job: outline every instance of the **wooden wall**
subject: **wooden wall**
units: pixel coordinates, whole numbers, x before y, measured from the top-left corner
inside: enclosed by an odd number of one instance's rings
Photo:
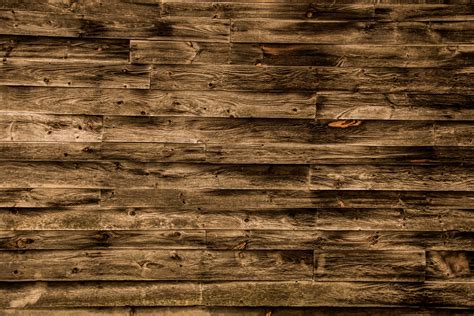
[[[469,0],[426,1],[360,0],[210,2],[153,0],[0,0],[0,241],[0,315],[327,315],[472,314],[474,307],[474,6]]]

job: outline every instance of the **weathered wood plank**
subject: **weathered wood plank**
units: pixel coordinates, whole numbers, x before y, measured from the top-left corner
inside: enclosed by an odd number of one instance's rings
[[[370,191],[358,190],[344,191],[332,190],[317,191],[295,190],[240,190],[236,189],[224,190],[212,190],[136,189],[129,188],[121,189],[116,189],[110,190],[101,190],[101,205],[106,206],[163,207],[184,205],[188,208],[196,210],[227,210],[231,207],[237,209],[257,209],[302,208],[372,208],[379,209],[384,208],[388,209],[419,208],[450,209],[474,209],[474,193],[463,191],[444,191],[433,192],[411,191]]]
[[[69,37],[98,38],[154,39],[166,39],[196,41],[228,42],[230,33],[229,20],[219,19],[191,18],[161,18],[157,15],[103,14],[90,14],[58,13],[50,12],[46,14],[42,12],[15,10],[0,10],[0,29],[2,34],[15,35]]]
[[[174,143],[237,144],[333,144],[384,146],[433,146],[433,123],[428,121],[361,121],[357,120],[328,122],[320,122],[297,119],[263,119],[255,118],[251,119],[199,118],[175,117],[126,117],[106,116],[104,120],[104,127],[103,140],[107,142],[169,142]]]
[[[99,206],[100,196],[99,190],[83,189],[0,189],[0,207],[26,207],[30,208],[43,207],[55,207],[78,206],[84,207],[93,206]]]
[[[72,64],[66,63],[15,62],[0,64],[0,84],[5,85],[67,87],[133,88],[142,89],[149,89],[149,67],[145,65],[132,65],[126,64],[118,65],[114,64],[110,65],[104,64],[78,63]]]
[[[473,20],[474,16],[474,10],[472,5],[435,4],[419,5],[398,5],[396,6],[392,5],[376,4],[374,8],[374,16],[377,21],[466,21]]]
[[[231,42],[258,42],[283,43],[344,44],[428,44],[472,43],[474,27],[470,21],[427,22],[329,22],[287,20],[241,19],[243,20],[232,20],[231,29]]]
[[[96,231],[92,230],[77,230],[78,227],[74,227],[74,231],[66,230],[54,230],[0,231],[0,249],[5,250],[29,250],[33,249],[52,250],[114,249],[203,249],[206,247],[205,234],[205,230],[188,230],[184,231],[172,230],[151,231],[147,230],[132,231],[128,230],[117,231],[103,230]]]
[[[307,1],[304,3],[283,3],[262,3],[264,2],[252,3],[249,1],[241,1],[241,3],[233,1],[229,3],[195,2],[191,3],[177,2],[163,2],[163,8],[162,15],[172,17],[182,16],[191,17],[206,17],[216,19],[228,18],[235,19],[248,18],[257,19],[293,19],[306,20],[308,19],[345,21],[346,20],[370,20],[374,18],[374,6],[369,4],[357,5],[321,5]]]
[[[426,278],[429,280],[441,280],[445,282],[461,281],[468,282],[472,282],[474,279],[474,251],[430,251],[426,253],[426,262],[427,266],[426,273]]]
[[[212,92],[196,91],[166,91],[135,89],[106,89],[72,88],[29,87],[11,86],[0,86],[0,101],[3,105],[0,112],[28,112],[62,114],[124,115],[137,116],[191,116],[214,117],[233,117],[302,118],[313,119],[315,115],[316,94],[311,92],[307,93]]]
[[[230,47],[229,43],[186,42],[166,41],[146,41],[132,40],[130,48],[131,49],[130,58],[132,63],[147,64],[226,64],[230,63]]]
[[[318,93],[316,107],[317,108],[316,115],[316,119],[338,119],[347,120],[354,119],[409,120],[474,120],[474,95],[446,94],[372,94],[350,93]]]
[[[350,281],[355,280],[360,281],[421,282],[425,280],[425,251],[376,251],[372,250],[366,251],[358,250],[326,251],[316,250],[315,255],[314,279],[318,281]]]
[[[9,281],[18,280],[158,280],[303,280],[313,279],[313,251],[238,251],[170,250],[146,250],[128,249],[126,250],[70,251],[65,250],[45,251],[30,250],[25,252],[11,251],[0,251],[0,279]]]
[[[110,63],[123,64],[129,61],[129,40],[108,40],[104,39],[98,40],[90,40],[59,38],[37,37],[5,36],[0,36],[0,56],[5,64],[11,61],[30,61],[53,62],[82,63]]]
[[[3,282],[0,285],[0,304],[1,308],[62,307],[86,307],[109,306],[113,307],[122,306],[178,306],[197,305],[201,303],[201,292],[199,283],[181,282],[21,282],[17,283]]]
[[[54,141],[73,142],[79,141],[94,142],[101,141],[102,135],[102,117],[98,116],[83,116],[55,115],[33,114],[0,114],[0,141],[5,142],[18,142],[27,141],[32,142],[37,141],[56,142]]]
[[[429,231],[425,232],[415,231],[400,231],[346,230],[248,230],[207,230],[207,247],[213,249],[245,249],[260,250],[273,249],[302,250],[306,249],[335,250],[351,250],[358,249],[371,251],[376,250],[395,250],[399,251],[420,250],[450,250],[465,249],[470,250],[474,249],[473,232],[463,232],[455,231],[441,232]]]
[[[453,46],[439,45],[435,46],[417,45],[402,46],[398,45],[329,45],[307,44],[245,43],[232,43],[231,47],[230,60],[231,64],[244,64],[278,66],[320,66],[343,67],[356,67],[360,68],[371,67],[447,67],[462,67],[473,66],[472,56],[474,55],[474,45],[459,45]]]
[[[436,122],[434,125],[434,136],[436,145],[443,145],[448,144],[458,146],[474,146],[474,125],[470,122]]]
[[[424,165],[403,166],[369,165],[350,166],[346,165],[320,165],[311,167],[311,188],[318,190],[389,190],[407,190],[460,191],[474,191],[474,167],[470,165],[446,165],[442,166]]]
[[[474,306],[474,283],[436,283],[432,282],[420,283],[409,283],[405,282],[399,283],[351,282],[313,282],[301,281],[299,282],[243,282],[207,283],[203,285],[203,303],[212,306],[341,306],[341,301],[346,306],[401,306],[406,305],[448,307],[446,306],[469,307]]]
[[[0,184],[0,188],[28,188],[32,187],[43,188],[111,188],[115,187],[138,188],[153,188],[234,189],[250,189],[254,188],[271,189],[306,189],[308,185],[308,166],[276,165],[230,165],[153,163],[109,162],[10,162],[0,162],[0,176],[3,180]]]
[[[129,316],[133,309],[124,307],[120,308],[113,308],[115,307],[106,308],[100,307],[96,308],[92,307],[90,308],[61,308],[39,309],[28,309],[16,308],[0,309],[0,315],[5,316],[39,316],[47,314],[53,316],[98,316],[102,315],[119,316]]]
[[[402,92],[433,93],[457,93],[468,94],[474,91],[473,77],[474,67],[451,69],[427,68],[354,68],[332,67],[284,66],[267,67],[244,65],[221,65],[217,68],[213,65],[154,65],[151,76],[151,88],[163,90],[189,90],[208,91],[212,90],[247,91],[329,91],[335,90],[357,92],[391,93]]]
[[[32,2],[28,0],[2,0],[0,3],[0,9],[20,10],[37,11],[48,13],[64,13],[93,14],[111,14],[112,12],[118,16],[126,15],[147,16],[159,17],[161,13],[162,9],[160,4],[160,0],[126,0],[90,1],[66,1],[36,0]]]

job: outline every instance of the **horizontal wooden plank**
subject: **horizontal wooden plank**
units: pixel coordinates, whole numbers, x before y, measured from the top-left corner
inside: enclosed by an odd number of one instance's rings
[[[7,308],[56,307],[87,307],[108,306],[112,307],[123,306],[176,306],[197,305],[201,303],[201,292],[199,283],[181,282],[21,282],[15,283],[3,281],[0,285],[0,307]]]
[[[416,231],[402,231],[396,230],[386,231],[364,230],[245,230],[207,230],[207,247],[213,249],[251,249],[255,250],[278,249],[295,250],[314,249],[330,251],[335,250],[353,250],[357,249],[369,251],[380,250],[395,250],[399,251],[422,250],[452,250],[465,249],[470,250],[474,249],[473,232],[448,231],[444,232],[428,231],[424,232]]]
[[[98,40],[91,40],[60,38],[36,37],[6,36],[2,35],[0,38],[0,55],[5,63],[9,63],[12,61],[30,61],[53,62],[84,63],[112,63],[121,64],[128,63],[129,59],[129,40],[108,40],[104,39]]]
[[[17,316],[21,315],[26,316],[37,316],[47,314],[53,316],[88,316],[92,315],[97,316],[101,315],[120,316],[128,316],[133,308],[129,308],[123,307],[119,308],[109,307],[111,308],[98,307],[96,308],[92,307],[90,308],[68,308],[32,309],[12,308],[4,309],[0,309],[0,314],[3,316]]]
[[[446,94],[372,94],[350,93],[318,93],[316,108],[317,106],[316,119],[323,119],[360,120],[369,119],[396,120],[474,120],[474,108],[472,105],[474,101],[474,95]]]
[[[80,115],[76,116],[62,115],[26,114],[2,114],[0,116],[0,141],[5,142],[53,142],[57,141],[72,142],[80,141],[93,142],[100,142],[102,137],[102,117],[98,116],[84,116]]]
[[[72,250],[95,249],[179,249],[202,249],[206,247],[205,234],[204,230],[128,230],[101,230],[97,231],[91,230],[78,230],[81,224],[73,225],[74,220],[71,216],[71,227],[75,231],[67,230],[32,230],[0,231],[0,249],[5,250],[29,250],[33,249],[48,250]],[[45,218],[44,213],[38,211],[35,213],[43,215],[43,221]],[[79,221],[88,222],[90,221],[76,217]],[[84,212],[78,212],[77,216],[84,215]],[[59,218],[53,214],[52,218]],[[58,222],[57,227],[62,226]],[[108,226],[102,224],[103,227]]]
[[[434,125],[434,129],[435,145],[443,145],[447,144],[459,146],[474,146],[474,139],[473,124],[469,122],[461,122],[457,123],[451,122],[436,122]]]
[[[213,306],[340,306],[342,301],[345,306],[401,306],[406,305],[448,307],[446,306],[469,307],[474,306],[474,283],[436,283],[432,282],[420,283],[410,283],[404,282],[398,283],[352,282],[313,282],[301,281],[299,282],[239,282],[211,283],[203,285],[203,300],[205,304]]]
[[[350,21],[346,22],[330,22],[287,20],[241,19],[243,20],[232,20],[231,29],[231,42],[258,42],[283,43],[344,44],[438,44],[464,43],[468,44],[472,42],[474,27],[470,21],[439,22],[357,22]]]
[[[313,119],[315,115],[316,94],[311,92],[307,93],[278,93],[242,92],[166,91],[135,89],[56,88],[39,87],[0,86],[0,100],[3,105],[0,112],[27,112],[61,114],[125,115],[136,116],[191,116],[214,117],[235,117],[302,118]]]
[[[0,279],[9,281],[18,280],[167,280],[304,280],[312,279],[313,273],[313,251],[226,251],[192,250],[148,250],[126,249],[128,250],[72,251],[65,250],[45,251],[38,251],[32,250],[24,252],[12,251],[0,251]],[[64,265],[65,260],[68,264]]]
[[[13,207],[17,208],[26,207],[30,208],[43,207],[60,207],[79,206],[83,207],[94,206],[98,206],[100,199],[100,190],[82,189],[0,189],[0,207]]]
[[[369,251],[355,250],[325,251],[317,250],[315,253],[314,279],[318,281],[349,281],[353,280],[362,281],[374,281],[423,282],[425,279],[425,251],[389,251],[385,250],[381,251],[367,250]]]
[[[426,261],[427,267],[426,271],[428,280],[441,280],[445,282],[461,281],[468,282],[472,282],[474,279],[474,251],[430,251],[425,255],[427,256]]]
[[[396,5],[376,4],[374,8],[375,19],[379,21],[468,21],[474,19],[474,11],[472,5],[437,4],[413,5]]]
[[[0,3],[0,9],[20,10],[37,11],[49,13],[75,13],[88,15],[91,14],[111,14],[111,12],[119,16],[126,14],[128,15],[143,16],[147,15],[152,16],[159,17],[162,10],[160,4],[160,0],[129,0],[125,1],[121,0],[109,0],[105,2],[85,1],[74,2],[62,1],[37,0],[33,2],[26,0],[2,0]]]
[[[340,91],[386,93],[407,92],[430,93],[457,93],[468,94],[474,92],[473,77],[474,67],[451,69],[427,68],[359,68],[327,67],[293,66],[280,66],[268,67],[244,65],[222,65],[218,67],[211,65],[154,65],[151,76],[151,88],[163,90],[190,90],[207,91],[212,90],[247,91]]]
[[[132,40],[130,48],[131,49],[130,58],[132,63],[147,64],[226,64],[230,63],[230,45],[226,43],[189,42],[165,41],[152,41]]]
[[[188,164],[112,162],[8,162],[0,162],[0,177],[4,180],[0,184],[0,188],[28,188],[32,187],[41,188],[111,188],[115,187],[138,188],[175,188],[246,189],[256,188],[277,189],[306,189],[308,185],[308,167],[303,165],[298,166],[286,165],[218,165]]]
[[[320,165],[311,167],[311,188],[317,190],[334,189],[343,190],[418,190],[451,191],[457,190],[466,191],[474,191],[474,167],[470,165],[435,166],[431,165],[396,166],[374,165],[353,165],[349,166],[345,165]]]
[[[392,209],[414,208],[455,209],[474,209],[474,193],[463,191],[435,191],[431,192],[413,191],[377,191],[353,190],[349,191],[331,190],[318,191],[296,190],[239,190],[235,189],[225,190],[213,190],[133,189],[116,189],[110,190],[101,190],[101,205],[108,206],[162,207],[179,206],[197,210],[229,210],[230,206],[236,209],[268,209],[291,208],[372,208],[379,209],[383,208]]]
[[[30,62],[9,62],[0,65],[0,84],[4,85],[27,86],[75,87],[130,88],[149,89],[149,67],[145,65],[131,65],[127,64],[117,65],[82,63],[52,63]]]
[[[208,210],[189,205],[185,195],[177,195],[171,197],[163,196],[162,204],[169,200],[169,204],[164,206],[143,208],[129,207],[106,208],[92,207],[88,208],[82,207],[67,208],[61,207],[52,207],[40,209],[32,208],[0,208],[0,218],[4,221],[0,225],[0,229],[9,230],[106,230],[113,229],[117,230],[190,229],[244,229],[251,230],[258,229],[305,230],[312,229],[335,230],[398,230],[421,231],[444,231],[448,230],[469,231],[474,227],[474,216],[472,211],[467,209],[451,210],[421,209],[358,209],[292,208],[289,204],[287,208],[277,209],[263,205],[261,209],[251,209],[230,207],[220,210]]]
[[[58,13],[50,12],[46,14],[42,12],[15,10],[0,10],[0,34],[17,35],[66,37],[103,38],[150,39],[166,39],[194,41],[213,41],[229,42],[229,20],[219,19],[187,18],[162,18],[158,15],[102,14],[90,14]]]
[[[440,45],[435,46],[419,45],[342,45],[338,44],[334,45],[304,44],[252,43],[231,43],[230,63],[234,64],[243,64],[277,66],[319,66],[342,67],[357,67],[361,68],[372,67],[420,67],[449,68],[473,66],[472,56],[474,55],[474,45],[458,45],[454,46]]]
[[[170,117],[124,117],[106,116],[104,120],[103,140],[107,142],[158,142],[179,143],[232,144],[327,144],[398,146],[432,146],[434,141],[433,130],[433,123],[429,121],[361,121],[357,120],[328,122],[324,121],[313,121],[297,119],[246,119],[204,118]],[[445,135],[446,140],[450,135]]]

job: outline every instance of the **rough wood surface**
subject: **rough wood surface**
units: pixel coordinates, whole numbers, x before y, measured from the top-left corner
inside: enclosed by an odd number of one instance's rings
[[[474,302],[474,0],[0,0],[0,316],[162,315],[166,316],[439,315],[472,315]]]

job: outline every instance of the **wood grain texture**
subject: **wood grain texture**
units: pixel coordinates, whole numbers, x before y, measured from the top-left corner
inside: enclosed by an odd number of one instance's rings
[[[220,251],[182,250],[157,250],[151,251],[130,249],[128,250],[77,251],[58,250],[54,251],[29,251],[25,253],[2,251],[0,255],[0,262],[1,270],[0,277],[1,281],[22,280],[148,280],[307,280],[312,278],[313,268],[313,255],[311,251]],[[68,265],[64,265],[64,260],[68,260]]]
[[[427,253],[426,263],[427,265],[427,278],[431,280],[442,280],[445,282],[460,281],[471,282],[474,277],[473,273],[474,261],[473,251],[431,251]]]
[[[40,207],[48,207],[89,206],[98,206],[100,199],[100,190],[80,189],[0,189],[0,207],[27,207],[31,208]]]
[[[186,116],[209,117],[235,117],[298,118],[314,119],[315,115],[316,93],[275,93],[229,92],[209,93],[192,91],[165,91],[137,89],[106,89],[72,88],[31,87],[11,86],[0,86],[0,100],[3,104],[0,112],[17,112],[63,114],[84,114],[130,116]]]
[[[472,191],[474,187],[474,169],[471,165],[466,166],[460,165],[437,167],[431,165],[399,167],[385,166],[347,166],[343,165],[335,166],[313,166],[311,170],[311,185],[312,189],[373,190],[422,190],[445,191],[452,191],[459,190]]]
[[[431,68],[372,68],[312,67],[300,66],[296,67],[284,66],[267,67],[244,65],[223,65],[217,68],[209,65],[154,65],[151,76],[151,88],[163,90],[190,90],[209,91],[213,90],[244,91],[324,91],[333,90],[382,93],[391,92],[446,93],[472,93],[472,79],[473,67],[451,69]]]

